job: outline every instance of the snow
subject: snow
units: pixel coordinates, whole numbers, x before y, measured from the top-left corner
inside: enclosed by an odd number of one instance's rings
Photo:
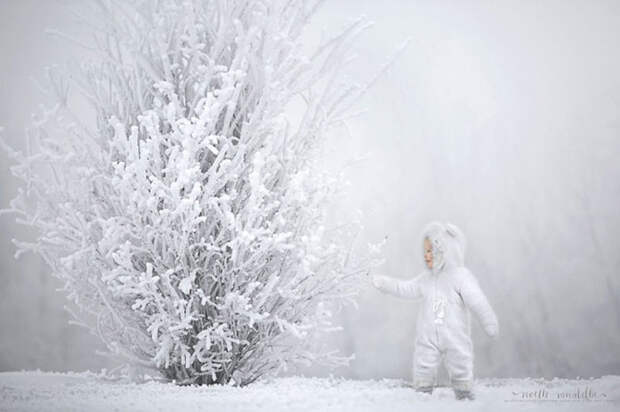
[[[395,379],[369,380],[350,380],[335,378],[287,377],[260,381],[241,388],[230,386],[182,386],[154,381],[135,383],[105,380],[103,376],[88,372],[76,373],[22,372],[0,372],[0,411],[204,411],[208,410],[235,411],[390,411],[437,411],[457,409],[471,411],[523,410],[532,411],[560,410],[581,411],[620,411],[620,376],[572,380],[562,379],[477,379],[474,387],[477,397],[475,401],[455,401],[451,388],[439,387],[430,395],[416,393],[406,381]],[[587,391],[592,399],[558,401],[556,396],[573,396]],[[521,400],[520,394],[525,392],[545,400]]]

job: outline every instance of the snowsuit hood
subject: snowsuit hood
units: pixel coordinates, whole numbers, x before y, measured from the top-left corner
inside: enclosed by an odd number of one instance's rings
[[[466,244],[466,240],[462,231],[455,225],[448,222],[432,221],[425,226],[421,234],[422,248],[425,237],[431,241],[433,256],[433,267],[431,271],[434,275],[443,271],[464,266],[464,257]]]

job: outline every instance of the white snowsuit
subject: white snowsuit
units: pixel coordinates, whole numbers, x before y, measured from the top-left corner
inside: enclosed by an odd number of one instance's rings
[[[461,390],[471,390],[473,381],[473,346],[470,334],[470,310],[476,315],[485,331],[490,337],[496,337],[499,331],[497,318],[485,295],[480,288],[476,278],[464,265],[465,238],[462,232],[454,225],[435,221],[430,223],[424,228],[421,241],[427,238],[431,241],[433,255],[433,265],[432,270],[427,269],[411,280],[401,281],[385,276],[373,276],[373,284],[382,291],[406,298],[423,299],[417,318],[417,327],[414,355],[413,375],[415,388],[435,385],[437,369],[441,361],[441,357],[445,357],[445,363],[453,388]]]

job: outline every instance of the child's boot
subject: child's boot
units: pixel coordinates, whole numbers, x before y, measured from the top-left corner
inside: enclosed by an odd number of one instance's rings
[[[431,394],[432,394],[433,390],[433,386],[419,386],[417,387],[416,388],[416,392]]]
[[[455,389],[457,388],[454,389],[455,397],[458,400],[466,400],[464,399],[470,400],[474,400],[475,398],[474,393],[470,390]]]

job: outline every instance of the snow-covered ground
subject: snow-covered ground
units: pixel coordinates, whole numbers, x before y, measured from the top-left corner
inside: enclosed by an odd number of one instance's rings
[[[417,394],[406,381],[391,379],[358,381],[335,378],[314,378],[292,377],[262,381],[242,388],[227,386],[195,387],[183,387],[152,381],[144,383],[113,382],[91,373],[0,372],[0,411],[228,411],[357,411],[420,411],[473,410],[495,411],[502,410],[545,410],[620,411],[620,376],[605,376],[601,378],[573,380],[555,379],[478,379],[474,388],[478,398],[474,401],[455,401],[451,389],[444,387],[437,388],[432,395]]]

